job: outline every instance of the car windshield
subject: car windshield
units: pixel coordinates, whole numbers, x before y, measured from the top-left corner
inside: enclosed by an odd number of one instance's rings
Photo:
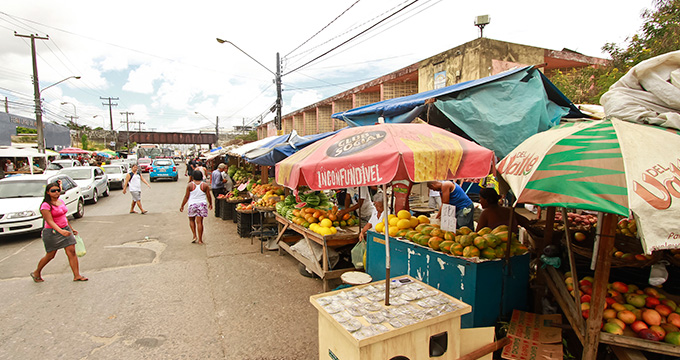
[[[60,164],[56,163],[50,163],[46,168],[46,170],[60,170],[64,167]]]
[[[46,181],[35,180],[30,181],[6,181],[0,182],[0,199],[13,198],[36,197],[43,197],[46,184]]]
[[[118,174],[122,173],[122,170],[120,166],[106,166],[102,169],[108,174]]]
[[[84,180],[89,179],[92,177],[92,173],[91,169],[85,168],[74,168],[70,169],[66,169],[62,172],[68,175],[75,180]]]
[[[171,166],[173,164],[171,160],[156,160],[154,163],[154,165],[159,166]]]

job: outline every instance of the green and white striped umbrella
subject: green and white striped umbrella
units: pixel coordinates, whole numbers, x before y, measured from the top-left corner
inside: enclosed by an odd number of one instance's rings
[[[498,164],[497,168],[500,174],[517,196],[518,202],[598,211],[628,216],[632,213],[638,220],[638,230],[646,252],[663,249],[680,248],[680,132],[662,127],[637,124],[613,119],[609,121],[597,121],[566,123],[535,135],[524,141]]]

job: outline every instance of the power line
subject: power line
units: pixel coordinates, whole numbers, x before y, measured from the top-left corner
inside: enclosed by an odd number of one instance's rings
[[[298,70],[319,59],[342,46],[355,39],[365,33],[369,31],[375,27],[380,24],[399,13],[420,0],[413,0],[413,1],[400,9],[394,13],[391,14],[385,18],[354,36],[327,51],[311,60],[300,66],[282,75],[283,76],[287,75]]]
[[[343,15],[358,3],[361,0],[357,0],[352,4],[349,7],[336,17],[330,22],[301,44],[289,52],[288,54],[284,55],[284,59],[286,57],[298,49],[303,46],[332,24]]]
[[[377,15],[372,18],[352,27],[341,33],[317,45],[298,54],[288,57],[293,58],[301,56],[314,50],[330,42],[363,26],[384,15],[404,4],[408,2],[408,0],[406,0],[401,3]]]
[[[420,8],[424,8],[419,11],[404,19],[393,24],[388,27],[383,28],[378,32],[373,34],[368,37],[357,42],[346,48],[319,61],[319,63],[325,61],[343,53],[361,44],[386,31],[416,15],[426,10],[442,1],[443,0],[438,0],[434,3],[428,6],[426,5],[433,0],[428,0],[417,7],[408,11],[415,11]],[[404,13],[403,16],[407,16],[407,13]],[[321,68],[315,68],[318,69],[323,69]],[[396,18],[391,20],[396,20]]]

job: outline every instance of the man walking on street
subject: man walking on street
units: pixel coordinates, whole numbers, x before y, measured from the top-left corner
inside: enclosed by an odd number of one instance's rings
[[[141,214],[145,214],[149,211],[144,210],[141,203],[141,182],[145,183],[150,189],[151,187],[149,183],[148,183],[138,171],[138,164],[132,164],[131,172],[126,175],[125,180],[123,186],[123,193],[124,195],[129,187],[132,198],[132,202],[130,210],[130,213],[138,213],[134,210],[135,204],[140,208]]]
[[[211,174],[211,188],[213,196],[215,199],[215,216],[218,217],[220,216],[220,207],[221,203],[218,198],[218,194],[224,194],[226,180],[223,178],[222,174],[226,168],[225,164],[221,163]]]

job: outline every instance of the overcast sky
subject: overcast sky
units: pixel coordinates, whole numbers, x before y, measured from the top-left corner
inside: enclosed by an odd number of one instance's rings
[[[114,128],[122,129],[120,112],[133,112],[131,120],[143,122],[142,129],[161,131],[193,131],[213,125],[216,116],[220,116],[220,127],[229,128],[265,115],[265,122],[274,118],[268,111],[276,97],[273,75],[276,53],[280,52],[283,64],[283,115],[290,112],[479,37],[478,29],[473,25],[475,16],[489,14],[492,22],[484,29],[484,37],[556,50],[567,48],[591,56],[607,57],[600,49],[607,42],[621,43],[640,29],[640,12],[651,5],[651,0],[595,1],[574,0],[567,2],[523,1],[386,0],[192,1],[136,1],[32,0],[28,1],[4,1],[0,11],[0,95],[9,99],[10,112],[34,118],[30,39],[15,37],[13,33],[49,35],[49,40],[36,40],[40,86],[44,88],[72,75],[83,76],[80,80],[71,79],[48,89],[42,94],[47,121],[62,121],[77,112],[79,123],[109,128],[109,112],[99,97],[119,97],[113,112]],[[299,70],[294,70],[411,3],[401,12],[369,31]],[[216,37],[231,41],[265,66],[267,70],[229,44],[218,44]]]

